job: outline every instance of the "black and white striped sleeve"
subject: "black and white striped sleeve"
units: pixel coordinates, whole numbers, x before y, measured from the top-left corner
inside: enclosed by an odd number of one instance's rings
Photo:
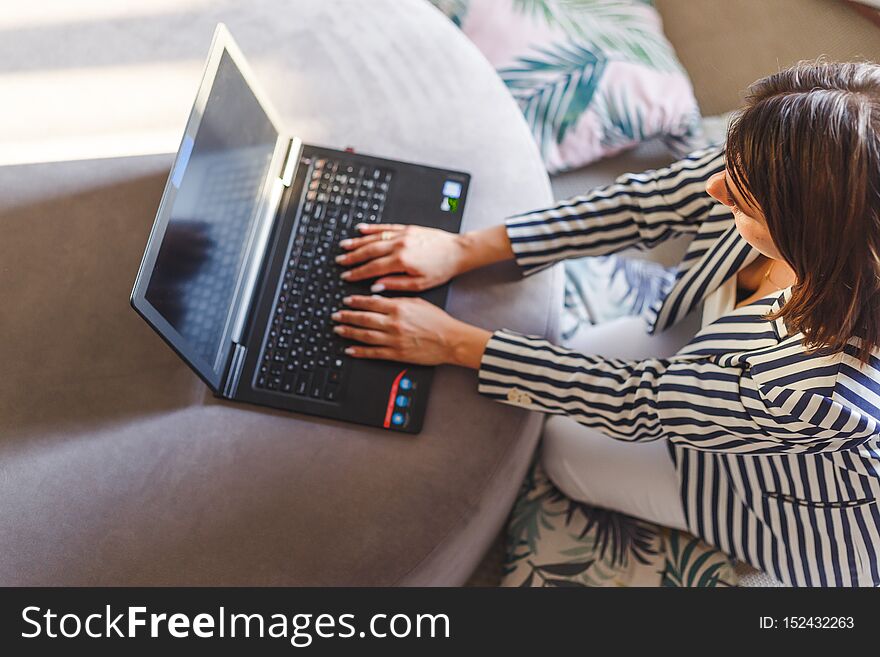
[[[876,437],[877,423],[872,417],[811,389],[754,379],[750,366],[723,365],[701,356],[680,356],[632,361],[581,354],[540,339],[505,329],[495,332],[488,342],[480,364],[478,391],[499,401],[537,411],[567,415],[614,438],[630,441],[650,441],[662,438],[699,450],[732,453],[807,453],[852,449]]]
[[[697,151],[665,168],[621,175],[614,183],[562,201],[552,207],[510,216],[505,219],[506,230],[517,262],[524,275],[535,273],[563,259],[612,253],[632,246],[648,248],[676,234],[695,232],[716,201],[706,193],[706,181],[714,174],[724,169],[723,145],[716,144]]]

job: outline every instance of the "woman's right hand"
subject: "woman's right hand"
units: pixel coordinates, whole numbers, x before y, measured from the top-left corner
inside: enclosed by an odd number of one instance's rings
[[[437,229],[414,225],[392,224],[358,224],[362,236],[341,241],[340,245],[346,252],[336,258],[337,263],[348,268],[341,276],[348,282],[376,278],[371,287],[372,292],[380,292],[384,290],[421,291],[441,285],[463,271],[465,255],[465,250],[459,234]]]

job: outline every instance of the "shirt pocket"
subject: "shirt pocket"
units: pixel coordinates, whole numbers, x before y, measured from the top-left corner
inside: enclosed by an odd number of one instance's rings
[[[833,501],[804,499],[789,494],[771,491],[766,491],[762,494],[770,500],[781,501],[796,506],[818,509],[842,509],[853,508],[877,503],[877,499],[873,497],[854,497],[850,499]]]

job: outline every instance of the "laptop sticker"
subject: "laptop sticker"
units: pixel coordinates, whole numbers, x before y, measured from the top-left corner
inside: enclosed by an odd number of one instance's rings
[[[461,195],[462,187],[461,183],[451,180],[447,180],[444,184],[442,192],[444,196],[451,198],[458,199]]]
[[[456,212],[459,204],[459,199],[461,195],[462,187],[461,183],[451,180],[444,181],[442,192],[443,196],[440,207],[441,210],[447,212]]]

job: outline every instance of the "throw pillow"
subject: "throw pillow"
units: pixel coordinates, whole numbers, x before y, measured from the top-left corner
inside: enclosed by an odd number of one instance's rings
[[[576,168],[655,138],[662,138],[676,158],[703,146],[699,110],[689,79],[663,33],[660,16],[649,0],[430,0],[458,25],[494,66],[521,107],[550,173]]]

